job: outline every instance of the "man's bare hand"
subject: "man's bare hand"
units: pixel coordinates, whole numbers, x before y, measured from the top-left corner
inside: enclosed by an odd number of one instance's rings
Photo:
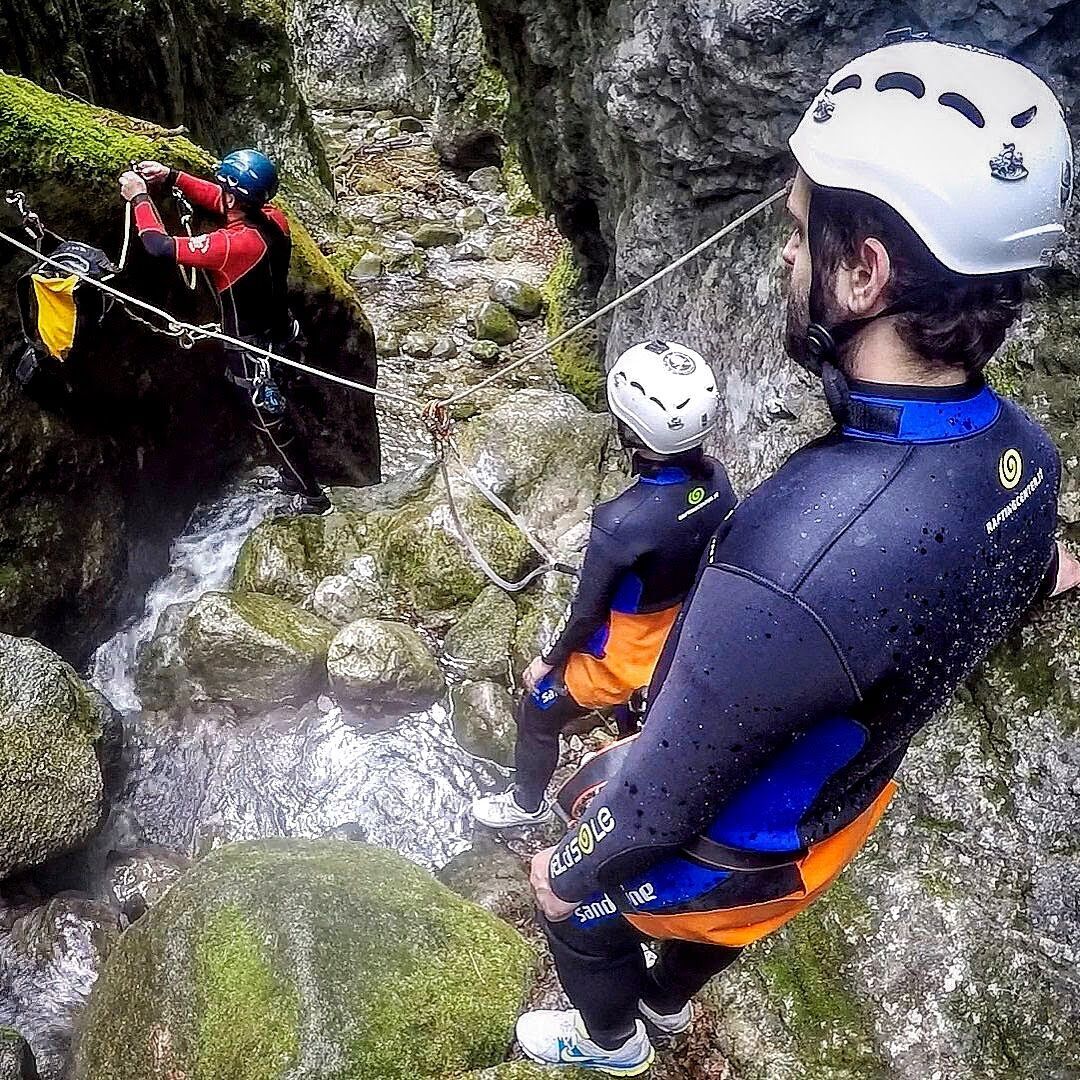
[[[1052,596],[1058,596],[1080,585],[1080,560],[1059,541],[1058,546],[1059,562],[1057,582]]]
[[[157,161],[148,160],[138,163],[135,170],[145,181],[152,184],[164,182],[169,177],[171,171],[168,167]]]
[[[143,178],[133,171],[127,171],[120,176],[120,193],[122,198],[128,202],[138,195],[147,193],[147,186]]]
[[[530,693],[534,692],[541,681],[553,670],[553,666],[545,663],[540,657],[536,657],[530,663],[523,673],[522,680],[525,687]]]
[[[530,882],[537,905],[545,917],[551,922],[559,922],[571,917],[578,904],[568,903],[559,898],[551,888],[549,871],[551,858],[555,850],[554,845],[539,852],[531,859]]]

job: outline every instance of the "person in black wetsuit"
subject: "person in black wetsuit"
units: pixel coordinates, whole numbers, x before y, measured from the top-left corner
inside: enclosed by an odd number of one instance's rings
[[[205,271],[218,295],[224,333],[266,349],[281,349],[296,339],[299,329],[288,309],[288,275],[292,246],[288,220],[282,212],[268,204],[278,189],[278,173],[272,162],[256,150],[241,150],[228,155],[217,168],[216,183],[173,170],[149,160],[121,178],[121,195],[132,203],[139,236],[148,254]],[[252,411],[254,425],[273,453],[283,489],[293,495],[293,513],[323,514],[331,508],[330,501],[317,480],[306,445],[291,407],[283,396],[269,361],[256,354],[226,345],[227,379],[237,388]],[[224,219],[224,226],[197,237],[170,237],[147,190],[147,184],[175,186],[194,206]]]
[[[514,788],[473,802],[474,819],[491,828],[502,828],[540,823],[551,815],[544,794],[558,763],[559,735],[565,724],[600,708],[625,705],[635,692],[647,686],[679,608],[691,586],[707,541],[736,503],[724,466],[702,453],[701,444],[717,422],[716,377],[701,356],[685,346],[661,341],[635,345],[620,356],[608,375],[608,402],[619,421],[623,444],[634,451],[635,483],[616,498],[594,508],[588,545],[575,598],[554,642],[524,672],[526,692],[518,712]]]
[[[807,113],[790,144],[800,167],[788,206],[796,227],[783,255],[792,275],[786,345],[796,360],[822,377],[837,427],[799,452],[739,506],[716,534],[654,676],[644,730],[626,749],[622,766],[567,837],[533,859],[532,881],[562,983],[575,1009],[526,1013],[518,1023],[518,1040],[529,1058],[631,1076],[644,1072],[653,1060],[648,1031],[673,1034],[691,1026],[690,998],[746,946],[778,928],[824,893],[883,815],[909,742],[1036,599],[1076,583],[1076,560],[1055,542],[1060,464],[1052,441],[1028,415],[987,387],[979,374],[1019,312],[1023,271],[1040,266],[1062,234],[1072,175],[1071,147],[1060,108],[1048,87],[1026,68],[1002,57],[937,42],[910,40],[862,56],[840,71]],[[657,966],[646,972],[640,942],[661,940]]]

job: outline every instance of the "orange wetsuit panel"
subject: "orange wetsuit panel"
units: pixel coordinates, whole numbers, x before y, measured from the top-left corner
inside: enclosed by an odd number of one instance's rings
[[[631,614],[612,611],[609,620],[609,632],[602,659],[580,652],[572,653],[565,666],[564,680],[569,693],[578,704],[584,707],[610,706],[626,703],[635,691],[649,684],[669,633],[682,606],[678,604],[658,612]]]
[[[898,787],[891,780],[877,798],[861,815],[837,833],[812,847],[798,865],[804,889],[785,897],[762,903],[709,911],[667,915],[627,915],[628,922],[652,938],[686,940],[735,947],[746,946],[777,930],[821,896],[858,852],[880,819]]]

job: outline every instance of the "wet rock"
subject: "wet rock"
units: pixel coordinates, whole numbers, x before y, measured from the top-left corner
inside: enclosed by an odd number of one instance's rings
[[[489,294],[491,300],[503,305],[514,315],[523,319],[537,318],[542,312],[544,304],[543,296],[539,288],[524,282],[509,278],[502,278],[492,284]]]
[[[180,644],[187,667],[200,682],[210,700],[226,702],[242,708],[302,699],[316,693],[325,676],[324,664],[334,628],[323,619],[276,597],[252,592],[211,592],[198,599],[179,632]]]
[[[469,353],[484,366],[497,366],[501,356],[501,351],[498,345],[493,341],[479,340],[469,346]]]
[[[171,605],[160,616],[153,637],[138,650],[135,685],[141,704],[148,709],[166,709],[176,705],[187,705],[197,690],[185,663],[179,640],[179,632],[195,602],[183,602]]]
[[[500,345],[511,345],[521,334],[514,316],[502,304],[488,302],[480,306],[474,317],[474,333],[478,339],[492,341]]]
[[[381,256],[374,252],[368,252],[359,259],[350,273],[350,278],[355,281],[366,281],[378,278],[383,273],[383,262]]]
[[[411,134],[418,134],[424,131],[424,126],[422,121],[414,117],[408,116],[400,118],[399,127],[403,132]]]
[[[538,588],[530,589],[517,598],[518,619],[515,632],[512,660],[514,673],[520,673],[555,640],[555,632],[565,615],[573,596],[575,579],[564,574],[549,574],[544,577]]]
[[[19,914],[7,929],[0,930],[0,1021],[14,1024],[30,1045],[42,1080],[60,1080],[67,1075],[66,1066],[73,1034],[102,965],[119,936],[118,912],[106,905],[83,895],[63,894],[43,905]]]
[[[507,666],[517,615],[514,601],[499,587],[490,584],[476,599],[462,618],[451,628],[444,641],[444,656],[468,679],[500,678],[505,681],[508,673]]]
[[[416,244],[421,248],[428,249],[458,244],[462,239],[462,234],[454,225],[444,222],[429,222],[420,226],[413,235]]]
[[[542,541],[571,553],[585,537],[578,531],[597,498],[601,475],[599,463],[604,454],[611,429],[609,417],[592,414],[573,396],[545,390],[521,390],[503,397],[495,407],[484,412],[460,431],[459,443],[468,462],[483,481],[534,528]]]
[[[454,246],[451,250],[451,260],[458,262],[481,262],[487,257],[484,245],[474,241],[466,241]]]
[[[445,691],[445,681],[430,649],[415,630],[403,623],[372,619],[360,619],[341,630],[330,644],[326,667],[337,698],[360,712],[376,712],[385,717],[422,711],[438,700]]]
[[[38,642],[0,634],[0,878],[83,845],[98,829],[106,809],[106,781],[99,758],[105,738],[116,732],[111,708],[99,692],[88,686],[68,664]]]
[[[191,861],[176,853],[162,848],[144,848],[138,850],[113,854],[109,859],[108,876],[110,900],[130,923],[144,915],[191,866]]]
[[[498,167],[490,166],[475,170],[468,178],[468,184],[473,190],[481,193],[490,194],[500,192],[503,185],[501,173]]]
[[[374,557],[367,555],[352,561],[345,573],[333,575],[320,582],[315,591],[312,606],[314,612],[339,629],[363,617],[376,617],[388,615],[387,584],[381,580]]]
[[[431,353],[432,359],[445,360],[450,360],[455,358],[458,354],[458,345],[451,337],[443,337],[438,340]]]
[[[459,744],[470,753],[505,766],[513,765],[516,733],[513,702],[506,688],[492,681],[469,682],[451,690],[454,734]]]
[[[438,874],[439,880],[459,895],[513,925],[526,926],[533,920],[535,907],[529,883],[529,868],[525,860],[500,841],[498,837],[485,830],[477,830],[472,848],[455,857]]]
[[[406,334],[402,344],[402,351],[406,354],[416,358],[425,359],[430,357],[438,343],[438,339],[435,335],[421,331],[413,331]]]
[[[393,120],[395,116],[393,109],[379,109],[374,114],[374,120],[385,123]]]
[[[455,224],[464,234],[484,227],[487,223],[487,216],[481,207],[473,205],[465,207],[458,212],[455,218]]]
[[[38,1076],[30,1047],[17,1032],[9,1028],[0,1028],[0,1080],[37,1080]]]
[[[401,335],[391,332],[380,336],[376,342],[376,349],[379,356],[383,358],[389,358],[394,357],[400,354],[402,345],[402,339]]]
[[[515,248],[512,240],[505,236],[501,236],[493,240],[489,248],[489,253],[492,258],[502,262],[507,262],[512,260],[515,256]]]
[[[311,1078],[401,1076],[425,1080],[501,1062],[531,978],[533,954],[517,933],[394,854],[361,844],[326,841],[263,841],[227,847],[207,857],[125,935],[106,966],[85,1021],[74,1060],[74,1080],[144,1080],[152,1075],[189,1075],[242,1076],[258,1061],[260,1078],[299,1066]]]

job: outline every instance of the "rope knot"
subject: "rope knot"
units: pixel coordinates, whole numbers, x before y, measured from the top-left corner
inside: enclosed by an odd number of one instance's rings
[[[423,406],[421,415],[425,425],[438,447],[442,447],[450,438],[452,432],[453,422],[449,407],[445,403],[432,401]]]

